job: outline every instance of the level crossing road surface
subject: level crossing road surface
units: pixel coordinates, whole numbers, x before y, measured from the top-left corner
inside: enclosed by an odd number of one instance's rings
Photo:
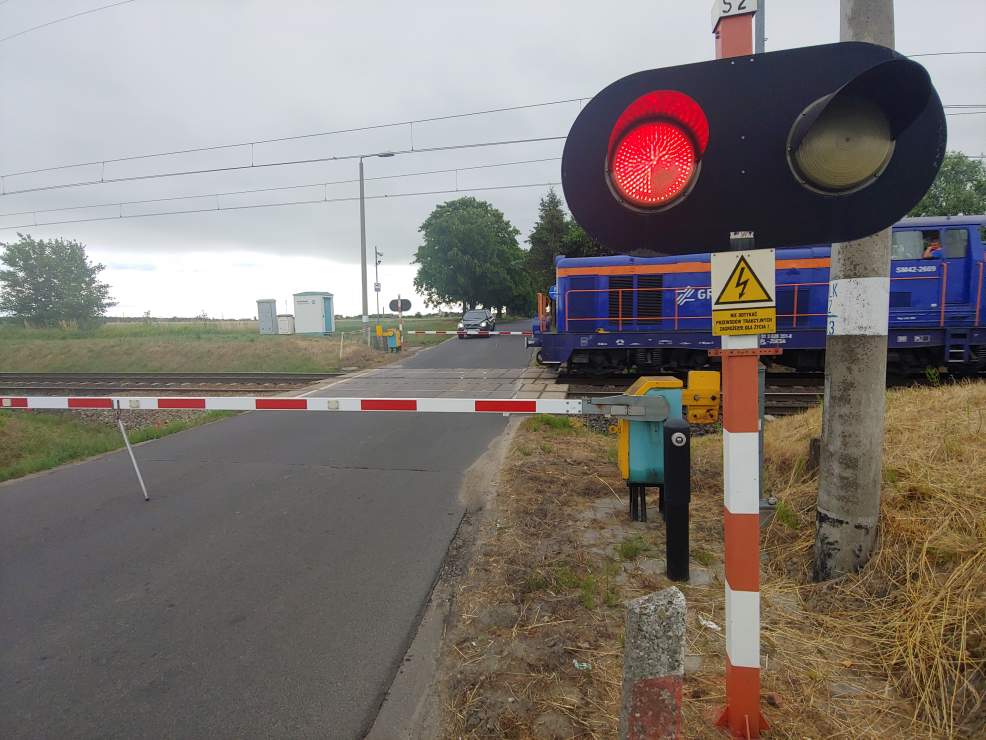
[[[504,429],[507,420],[498,415],[249,413],[136,447],[152,500],[144,504],[125,453],[117,453],[0,486],[0,738],[253,738],[348,738],[361,736],[371,724],[405,652],[464,510],[458,494],[464,472]],[[463,340],[453,338],[404,361],[415,368],[524,367],[530,360],[522,336]],[[347,396],[345,381],[317,394]]]
[[[441,345],[446,351],[435,354],[430,351],[421,353],[401,363],[404,367],[413,368],[515,368],[527,366],[532,352],[526,346],[525,336],[499,336],[493,335],[488,337],[474,336],[461,339],[456,337]],[[497,325],[496,330],[513,331],[531,331],[531,321]],[[452,350],[446,346],[452,342],[466,346],[456,350]]]

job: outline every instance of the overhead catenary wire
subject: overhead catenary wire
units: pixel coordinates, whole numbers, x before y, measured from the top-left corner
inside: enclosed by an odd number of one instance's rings
[[[60,212],[150,204],[183,200],[191,200],[314,188],[324,188],[331,185],[353,184],[359,182],[358,177],[339,180],[325,180],[308,183],[220,192],[171,196],[149,199],[144,199],[43,209],[32,209],[21,211],[0,213],[0,219],[24,215],[37,215]],[[365,177],[365,182],[408,178],[523,165],[560,161],[561,157],[551,157],[499,163],[495,163],[403,173]]]
[[[501,113],[576,103],[581,104],[593,96],[582,96],[535,103],[491,108],[468,112],[410,119],[388,123],[374,124],[272,138],[244,141],[233,143],[180,149],[79,162],[17,171],[0,174],[0,179],[91,166],[101,166],[161,157],[195,153],[209,152],[302,140],[327,136],[361,132],[406,126],[411,127],[411,151],[419,151],[413,144],[413,125]],[[986,51],[961,51],[959,52],[931,52],[907,55],[911,57],[974,54],[986,54]],[[946,105],[945,108],[960,107],[981,107],[962,105]]]
[[[426,117],[388,123],[367,125],[265,139],[260,139],[227,144],[197,147],[95,160],[3,173],[0,178],[6,178],[90,166],[108,165],[154,158],[187,154],[219,151],[295,141],[328,136],[362,132],[472,117],[580,102],[587,98],[569,98],[558,100],[504,107],[492,108],[463,113]],[[409,150],[414,152],[425,151],[412,146]]]
[[[303,164],[352,160],[375,156],[371,153],[334,155],[282,161],[257,163],[252,160],[249,164],[218,167],[112,178],[101,177],[97,179],[11,190],[5,189],[3,180],[8,176],[0,176],[0,196],[61,189],[90,185],[117,183],[201,174],[237,171]],[[446,145],[415,149],[389,150],[389,154],[398,154],[429,153],[531,143],[538,143],[563,140],[566,136],[549,136],[452,145]]]
[[[360,196],[350,196],[331,198],[322,198],[285,202],[242,205],[222,205],[217,198],[215,207],[131,214],[123,212],[123,203],[103,205],[98,207],[119,207],[119,213],[115,215],[96,217],[47,221],[0,226],[0,230],[7,230],[92,222],[175,215],[246,210],[261,208],[272,208],[289,206],[358,201]],[[516,189],[560,186],[561,182],[553,181],[494,186],[445,189],[365,196],[363,200],[389,199],[407,197],[456,194],[456,193],[496,191]]]
[[[981,55],[986,54],[986,50],[972,50],[970,51],[958,51],[936,52],[930,52],[904,55],[910,58],[940,56],[965,55]]]
[[[95,8],[93,8],[55,19],[20,31],[0,38],[0,43],[4,42],[23,35],[66,21],[83,16],[134,2],[136,0],[119,0],[119,1]]]

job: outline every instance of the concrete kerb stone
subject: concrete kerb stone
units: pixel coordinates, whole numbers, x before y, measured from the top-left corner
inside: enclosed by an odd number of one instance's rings
[[[682,738],[681,716],[683,679],[685,656],[685,629],[686,601],[681,591],[672,587],[629,602],[626,615],[624,663],[619,737],[623,740],[639,740],[655,738]]]

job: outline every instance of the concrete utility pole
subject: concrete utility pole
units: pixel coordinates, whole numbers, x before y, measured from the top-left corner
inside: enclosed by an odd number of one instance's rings
[[[879,516],[885,405],[891,233],[889,228],[867,238],[832,245],[828,310],[822,438],[820,459],[814,573],[815,580],[823,580],[858,571],[869,561],[876,539]],[[893,48],[894,44],[893,0],[841,0],[840,41],[866,41]]]
[[[755,29],[755,36],[754,53],[761,54],[765,52],[765,12],[766,0],[758,0],[756,13],[754,17]]]

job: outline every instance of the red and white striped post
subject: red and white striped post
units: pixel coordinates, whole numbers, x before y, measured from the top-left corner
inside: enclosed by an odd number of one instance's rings
[[[758,371],[759,355],[769,353],[759,349],[759,335],[721,336],[722,374],[723,424],[724,522],[726,645],[726,705],[716,723],[737,737],[756,738],[768,727],[760,709],[759,474],[759,390]],[[753,17],[757,4],[751,0],[742,9],[738,3],[726,3],[716,0],[713,4],[713,29],[717,59],[753,55]]]
[[[726,705],[717,723],[738,737],[758,737],[767,724],[760,711],[760,604],[759,581],[760,557],[759,472],[759,384],[758,379],[759,335],[722,336],[723,451],[726,655]]]

